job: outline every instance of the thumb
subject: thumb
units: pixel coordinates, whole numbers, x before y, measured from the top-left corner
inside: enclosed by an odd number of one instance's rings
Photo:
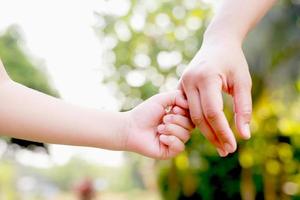
[[[245,76],[238,75],[241,77],[236,78],[233,88],[234,105],[235,113],[235,123],[238,131],[240,135],[243,139],[248,139],[251,137],[250,128],[250,124],[252,112],[252,106],[251,89],[252,85],[251,80],[249,73]]]

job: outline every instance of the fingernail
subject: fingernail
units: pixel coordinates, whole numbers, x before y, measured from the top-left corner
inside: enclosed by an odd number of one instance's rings
[[[219,148],[217,148],[217,151],[220,157],[224,157],[227,156],[227,152],[226,152],[223,150]]]
[[[229,143],[225,143],[224,146],[225,150],[230,153],[232,153],[234,150],[232,146],[233,145],[227,144]]]
[[[158,126],[157,129],[158,132],[163,132],[164,128],[165,130],[165,125],[162,124]]]
[[[251,135],[250,128],[250,126],[247,122],[245,125],[244,123],[243,129],[243,133],[244,139],[250,139]]]

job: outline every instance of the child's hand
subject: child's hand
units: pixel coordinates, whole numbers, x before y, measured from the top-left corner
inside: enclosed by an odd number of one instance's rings
[[[132,110],[128,112],[129,119],[127,135],[127,139],[125,143],[125,150],[133,151],[149,157],[160,159],[168,159],[174,157],[184,150],[185,146],[184,143],[188,141],[190,137],[190,132],[194,127],[189,117],[187,109],[188,109],[188,105],[183,95],[180,91],[174,91],[172,92],[155,95]],[[169,107],[173,107],[172,112],[167,114],[166,110]]]

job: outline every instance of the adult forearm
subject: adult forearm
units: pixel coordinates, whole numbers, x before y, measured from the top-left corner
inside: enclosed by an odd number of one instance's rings
[[[4,81],[0,86],[0,133],[13,137],[36,141],[51,143],[98,147],[108,149],[118,150],[122,149],[122,142],[123,138],[119,135],[124,135],[125,118],[124,114],[116,112],[104,112],[94,109],[85,108],[69,104],[61,100],[30,89],[12,81]]]
[[[213,37],[217,34],[219,38],[221,34],[224,39],[233,39],[242,42],[248,33],[260,20],[263,17],[276,1],[277,0],[252,0],[248,1],[242,0],[223,0],[221,5],[209,26],[206,31],[205,37]]]

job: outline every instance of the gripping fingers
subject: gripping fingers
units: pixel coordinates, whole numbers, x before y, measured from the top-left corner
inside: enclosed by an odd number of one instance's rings
[[[158,131],[160,134],[171,135],[175,136],[180,139],[183,143],[186,143],[190,138],[190,132],[182,127],[175,124],[162,124],[158,126]]]
[[[188,110],[182,108],[178,106],[174,106],[172,109],[172,113],[185,116],[189,116],[189,114]]]
[[[174,157],[183,151],[184,151],[185,147],[184,143],[179,139],[176,137],[172,135],[160,135],[159,139],[164,145],[168,146],[168,150],[166,156],[165,154],[165,159]]]
[[[194,126],[190,119],[184,116],[180,115],[169,114],[165,116],[164,115],[163,122],[166,124],[175,124],[184,128],[190,131],[194,129]]]

